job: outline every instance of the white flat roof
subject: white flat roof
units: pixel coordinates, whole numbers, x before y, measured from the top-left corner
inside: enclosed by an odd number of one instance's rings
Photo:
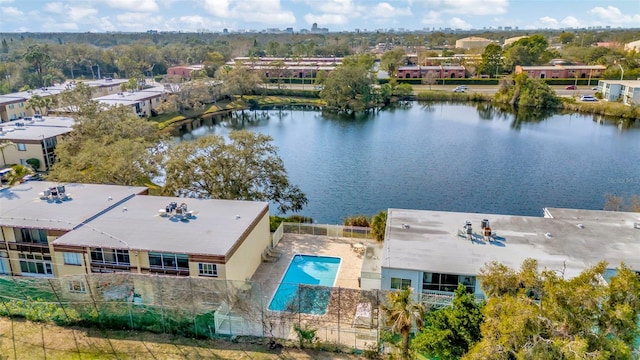
[[[53,137],[71,132],[74,123],[74,119],[67,117],[52,117],[46,116],[39,119],[32,117],[28,119],[20,119],[0,124],[0,139],[5,140],[17,141],[26,140],[41,140]]]
[[[111,104],[127,104],[127,105],[157,97],[162,95],[165,91],[164,87],[160,86],[133,92],[122,92],[114,94],[104,96],[93,99],[102,103]]]
[[[52,244],[91,247],[103,247],[165,252],[225,256],[234,250],[237,242],[247,235],[245,232],[264,215],[268,213],[268,203],[247,201],[180,198],[140,195],[131,199],[98,217],[86,225],[55,240]],[[194,218],[186,221],[181,221],[174,218],[158,216],[160,212],[171,202],[184,203],[195,212]]]
[[[387,227],[382,259],[382,267],[430,272],[475,275],[487,262],[496,261],[518,269],[524,259],[529,258],[537,259],[541,268],[564,270],[568,277],[575,276],[585,269],[601,261],[607,261],[613,269],[623,262],[632,269],[640,272],[640,229],[634,229],[634,222],[640,221],[638,213],[613,212],[564,209],[546,209],[557,218],[552,218],[415,210],[389,209]],[[497,233],[499,241],[490,242],[469,240],[458,235],[466,221],[471,221],[474,233],[480,234],[482,219],[488,219],[493,232]]]
[[[9,188],[0,191],[0,226],[32,228],[70,230],[85,221],[95,216],[106,209],[131,196],[145,192],[147,188],[141,187],[89,184],[72,184],[41,181],[31,181]],[[50,187],[64,184],[66,193],[71,195],[71,200],[59,202],[41,200],[39,194]]]

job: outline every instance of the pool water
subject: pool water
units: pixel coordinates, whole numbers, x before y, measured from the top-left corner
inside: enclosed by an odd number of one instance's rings
[[[321,315],[325,314],[331,293],[331,288],[334,286],[341,261],[338,257],[317,256],[296,254],[292,259],[269,305],[268,309],[274,311],[286,311],[303,313],[317,315]]]

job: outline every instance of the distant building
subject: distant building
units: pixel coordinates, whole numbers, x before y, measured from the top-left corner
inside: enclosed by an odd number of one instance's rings
[[[187,80],[191,79],[193,71],[199,71],[204,69],[204,65],[200,64],[194,65],[184,65],[169,67],[167,70],[167,75],[179,76]]]
[[[629,105],[640,104],[640,80],[600,80],[598,84],[600,91],[603,95],[603,99],[609,101],[616,101],[620,100],[623,104]]]
[[[414,65],[410,66],[402,66],[397,69],[397,78],[404,78],[408,79],[413,78],[415,79],[422,78],[430,74],[435,78],[464,78],[466,75],[466,70],[464,66],[447,65],[439,66],[425,66]]]
[[[542,79],[547,78],[600,78],[606,67],[602,65],[563,65],[524,66],[517,65],[515,69],[515,74],[526,73],[529,77]]]
[[[262,77],[269,78],[289,77],[298,78],[314,78],[319,71],[329,72],[342,63],[342,58],[338,57],[315,57],[294,59],[292,58],[266,57],[253,58],[249,57],[236,57],[226,65],[233,66],[240,64],[247,67],[252,71],[259,72]]]
[[[2,163],[0,168],[15,164],[19,164],[26,165],[28,159],[34,158],[39,160],[40,165],[37,171],[48,171],[55,161],[55,148],[61,139],[73,130],[74,119],[67,117],[53,117],[37,115],[33,117],[26,117],[22,119],[6,123],[0,125],[0,142],[10,141],[16,146],[8,146],[3,149]]]
[[[505,40],[503,46],[505,47],[517,41],[529,37],[527,36],[516,36],[518,37],[513,37],[506,39]]]
[[[636,51],[640,51],[640,40],[638,40],[625,44],[624,49],[628,51],[634,50]]]
[[[139,116],[152,116],[164,97],[165,91],[164,87],[159,86],[132,92],[125,91],[93,99],[106,106],[122,106],[122,105],[131,107],[132,111]]]
[[[595,47],[601,47],[613,49],[616,48],[621,48],[624,46],[620,43],[616,42],[596,42]]]
[[[457,40],[455,47],[465,49],[472,49],[483,48],[494,41],[479,37],[468,37],[461,39]]]

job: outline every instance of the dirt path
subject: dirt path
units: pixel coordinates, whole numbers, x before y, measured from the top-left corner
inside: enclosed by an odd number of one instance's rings
[[[357,356],[307,350],[285,349],[269,351],[265,345],[253,343],[237,343],[221,340],[198,340],[174,336],[132,331],[103,331],[95,329],[67,328],[18,320],[11,321],[5,318],[0,318],[0,360],[63,359],[208,359],[258,360],[277,359],[316,359],[320,360],[347,359],[363,359]]]

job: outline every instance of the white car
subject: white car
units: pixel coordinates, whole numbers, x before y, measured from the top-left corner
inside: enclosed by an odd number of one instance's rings
[[[454,87],[453,92],[459,93],[462,92],[465,92],[466,88],[467,87],[463,87],[459,86],[455,88]]]
[[[594,97],[590,95],[582,95],[580,99],[580,101],[589,102],[596,102],[599,100]]]

